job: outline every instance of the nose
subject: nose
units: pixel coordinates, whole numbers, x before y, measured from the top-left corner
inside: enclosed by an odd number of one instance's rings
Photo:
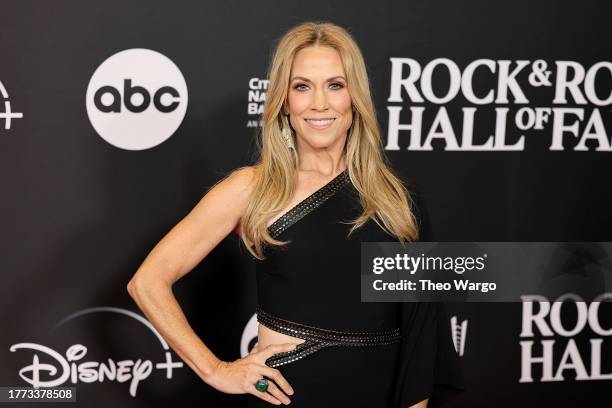
[[[316,89],[318,90],[315,90],[312,103],[312,107],[314,110],[321,111],[327,110],[328,107],[327,96],[324,90],[320,89]]]

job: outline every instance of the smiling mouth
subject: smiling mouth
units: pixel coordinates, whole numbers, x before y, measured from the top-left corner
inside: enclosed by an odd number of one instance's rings
[[[305,122],[311,127],[317,129],[324,129],[332,125],[335,120],[335,118],[327,118],[325,119],[305,119]]]

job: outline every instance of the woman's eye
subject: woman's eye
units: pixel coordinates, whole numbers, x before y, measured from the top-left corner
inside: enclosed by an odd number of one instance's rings
[[[294,86],[294,89],[298,91],[304,91],[308,89],[308,85],[304,84],[298,84]],[[337,90],[338,89],[342,89],[344,86],[344,84],[340,83],[332,83],[329,85],[331,89]]]

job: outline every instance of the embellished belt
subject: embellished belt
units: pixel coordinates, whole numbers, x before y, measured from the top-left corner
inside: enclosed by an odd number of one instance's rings
[[[332,346],[367,346],[386,345],[399,342],[401,338],[400,329],[398,328],[386,331],[372,332],[349,332],[324,329],[305,325],[285,320],[271,315],[258,308],[257,311],[257,319],[259,323],[271,329],[280,333],[305,340],[305,342],[298,344],[295,349],[291,351],[278,353],[267,359],[265,363],[270,367],[276,367],[296,361],[314,353],[324,348]]]

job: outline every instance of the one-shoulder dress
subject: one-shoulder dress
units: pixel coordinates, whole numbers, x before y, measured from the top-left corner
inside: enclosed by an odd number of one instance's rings
[[[287,246],[267,246],[264,253],[267,258],[261,261],[255,259],[259,323],[305,339],[307,346],[276,356],[265,363],[278,369],[294,389],[290,406],[297,408],[353,407],[406,408],[429,397],[429,407],[436,407],[464,388],[459,360],[454,348],[444,303],[416,303],[360,302],[360,242],[398,241],[383,230],[371,219],[347,238],[351,225],[346,222],[360,216],[362,209],[357,192],[345,170],[336,177],[281,216],[268,229],[272,236],[282,241],[289,240]],[[371,345],[359,346],[338,344],[345,338],[358,341],[361,333],[380,333]],[[421,237],[427,241],[427,221],[424,208],[415,210],[422,226]],[[273,405],[250,394],[247,402],[250,408]],[[316,337],[322,333],[327,337]]]

